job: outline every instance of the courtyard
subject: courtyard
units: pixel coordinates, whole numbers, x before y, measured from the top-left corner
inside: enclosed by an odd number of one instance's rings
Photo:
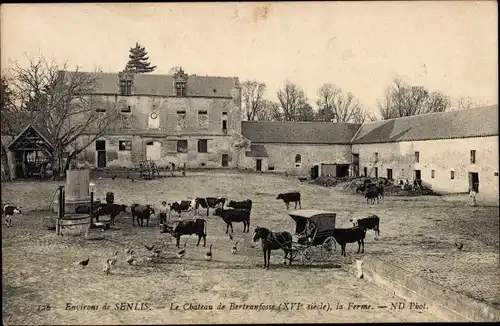
[[[362,196],[332,188],[326,188],[299,182],[296,178],[257,173],[203,171],[190,173],[184,177],[173,177],[151,180],[92,178],[96,185],[96,197],[103,199],[108,191],[114,191],[116,203],[129,205],[136,203],[159,205],[164,199],[169,202],[197,196],[223,196],[231,200],[251,199],[253,203],[250,229],[260,226],[276,231],[294,231],[295,223],[287,214],[284,203],[275,199],[277,194],[288,189],[301,190],[303,208],[330,210],[337,213],[337,227],[351,227],[350,219],[376,214],[381,218],[380,239],[375,241],[373,230],[367,233],[364,254],[356,254],[357,244],[347,244],[347,258],[341,258],[339,246],[333,262],[316,261],[312,266],[282,266],[282,251],[272,251],[270,271],[261,270],[263,259],[259,244],[251,243],[251,233],[242,233],[243,225],[234,222],[234,241],[225,234],[225,225],[218,217],[201,215],[207,222],[207,247],[196,247],[197,236],[182,236],[181,245],[187,240],[187,254],[182,260],[175,256],[177,250],[169,235],[160,233],[153,218],[149,227],[133,227],[129,214],[119,215],[115,227],[99,234],[102,239],[86,240],[82,237],[60,237],[42,227],[44,217],[54,214],[46,211],[59,182],[20,182],[2,183],[2,203],[11,203],[23,206],[23,214],[14,216],[13,227],[2,228],[4,297],[3,304],[4,324],[117,324],[124,323],[287,322],[329,322],[438,321],[426,311],[377,309],[377,305],[385,305],[402,300],[372,284],[355,278],[353,270],[354,261],[368,255],[388,261],[476,299],[500,306],[498,257],[499,243],[498,204],[470,207],[463,196],[385,197],[379,204],[368,205]],[[232,304],[278,304],[285,302],[300,302],[304,305],[330,303],[332,310],[264,311],[229,309]],[[150,262],[140,259],[147,253],[144,244],[166,245],[159,261]],[[103,262],[118,250],[120,256],[110,275],[105,275],[102,270]],[[112,307],[108,310],[66,310],[67,306],[101,306],[107,303]],[[138,265],[130,266],[125,261],[127,247],[135,249]],[[213,310],[183,310],[184,303],[212,306]],[[359,305],[371,305],[374,309],[347,309],[349,302]],[[205,261],[203,257],[212,243],[213,261]],[[140,310],[121,310],[121,303],[128,303]],[[88,267],[78,266],[78,261],[90,257]],[[235,241],[239,241],[238,252],[233,255],[231,249]],[[216,310],[220,302],[228,307],[223,311]],[[458,250],[454,243],[464,243],[464,249]],[[50,309],[38,309],[48,304]],[[345,309],[335,309],[341,303]],[[179,304],[180,310],[171,310]]]

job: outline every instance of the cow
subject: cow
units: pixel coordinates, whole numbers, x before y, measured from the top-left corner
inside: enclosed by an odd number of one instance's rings
[[[220,197],[206,197],[200,198],[202,197],[198,197],[196,198],[195,199],[195,214],[199,214],[199,210],[200,206],[205,209],[206,209],[207,215],[208,217],[209,213],[209,209],[211,208],[215,208],[214,209],[219,206],[223,207],[226,201],[226,198]]]
[[[135,219],[137,219],[137,224],[141,226],[142,228],[144,219],[146,219],[147,223],[147,226],[149,226],[149,222],[150,216],[155,214],[155,211],[153,205],[143,205],[135,203],[135,204],[131,205],[131,209],[133,226],[135,226]]]
[[[359,253],[362,245],[362,251],[360,252],[364,253],[364,241],[366,233],[366,229],[361,226],[355,226],[357,227],[343,229],[339,228],[335,228],[333,235],[336,241],[340,244],[341,248],[341,255],[345,257],[346,255],[345,249],[347,243],[351,243],[358,242],[358,249],[357,253]]]
[[[379,226],[380,222],[380,218],[378,216],[374,215],[370,215],[370,216],[356,220],[350,219],[354,226],[361,226],[365,228],[366,230],[370,230],[371,229],[375,231],[376,237],[375,239],[377,239],[380,233]]]
[[[379,196],[383,199],[384,197],[384,186],[381,184],[380,184],[375,187],[377,191]]]
[[[4,215],[5,223],[6,226],[8,227],[12,226],[12,216],[15,214],[22,214],[22,211],[20,206],[5,204],[7,205],[2,206],[2,215]]]
[[[241,201],[235,201],[231,200],[227,205],[227,207],[228,207],[236,209],[245,209],[251,211],[252,205],[252,200],[248,199]]]
[[[108,192],[106,193],[106,197],[105,199],[107,204],[113,204],[114,202],[114,193],[112,192]]]
[[[180,240],[181,235],[190,235],[194,234],[198,236],[197,247],[200,243],[202,237],[204,241],[203,247],[207,246],[206,245],[206,235],[207,237],[206,228],[207,222],[203,219],[198,218],[194,220],[181,220],[173,227],[162,223],[160,233],[170,233],[176,240],[176,247],[179,248]]]
[[[111,204],[105,204],[103,203],[99,205],[94,209],[94,218],[95,216],[97,222],[99,222],[99,216],[109,215],[110,217],[110,225],[114,225],[116,216],[117,216],[122,212],[126,212],[127,205]]]
[[[90,214],[90,204],[86,204],[84,205],[78,205],[75,210],[75,213],[78,214]],[[96,199],[93,203],[94,216],[102,204],[101,200],[100,199]]]
[[[227,225],[226,230],[226,234],[228,233],[228,229],[231,228],[231,233],[233,233],[233,229],[232,222],[242,222],[244,226],[243,232],[249,232],[250,220],[250,215],[251,211],[246,209],[232,209],[216,208],[213,215],[220,216]]]
[[[194,209],[196,205],[196,201],[197,200],[194,199],[190,200],[182,200],[171,203],[167,205],[170,207],[170,212],[173,210],[178,213],[179,217],[181,216],[181,212],[186,211],[190,211]]]
[[[297,207],[297,203],[298,203],[300,208],[301,208],[300,193],[301,192],[291,192],[287,193],[280,193],[276,198],[277,200],[282,199],[284,202],[288,211],[289,207],[289,203],[294,201],[295,205],[295,210]]]
[[[377,189],[375,188],[371,189],[368,189],[365,194],[365,198],[367,199],[367,205],[369,199],[372,205],[373,204],[375,203],[375,198],[377,199],[377,203],[379,203],[379,193]]]
[[[363,185],[361,185],[357,187],[355,193],[357,194],[359,191],[362,195],[363,194],[365,190],[365,186]]]

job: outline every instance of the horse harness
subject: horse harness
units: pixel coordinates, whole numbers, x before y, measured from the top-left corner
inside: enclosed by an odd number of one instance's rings
[[[268,236],[266,240],[269,241],[273,241],[277,243],[278,243],[283,249],[285,245],[292,242],[292,240],[288,241],[287,241],[283,235],[279,233],[271,232]],[[285,241],[283,242],[282,242],[278,239],[280,238]]]

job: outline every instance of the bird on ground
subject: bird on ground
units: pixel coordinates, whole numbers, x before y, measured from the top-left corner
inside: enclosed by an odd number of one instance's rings
[[[185,248],[181,250],[177,253],[177,257],[179,258],[183,258],[186,252],[186,248],[187,242],[185,242],[184,247]]]
[[[119,252],[117,250],[114,254],[113,258],[111,260],[110,258],[110,263],[113,267],[115,265],[117,261],[117,257]]]
[[[159,248],[158,247],[155,251],[154,257],[157,258],[159,258],[162,250]]]
[[[150,246],[144,245],[144,246],[148,251],[152,251],[154,247],[154,244]]]
[[[128,249],[124,249],[125,253],[127,254],[131,253],[132,249],[130,248],[126,248]]]
[[[231,250],[232,254],[235,254],[237,251],[237,246],[239,242],[237,240],[236,242],[232,248]]]
[[[208,252],[206,253],[205,258],[207,260],[211,260],[212,258],[212,244],[211,244]]]
[[[112,180],[115,180],[116,176],[115,174],[113,177],[112,175]]]
[[[89,258],[86,259],[81,261],[80,260],[79,265],[81,265],[83,267],[87,266],[89,262]]]
[[[460,250],[463,248],[463,243],[457,244],[459,243],[455,243],[455,245],[459,251]]]
[[[111,260],[109,259],[107,259],[105,265],[104,263],[103,271],[107,274],[109,274],[111,269]]]

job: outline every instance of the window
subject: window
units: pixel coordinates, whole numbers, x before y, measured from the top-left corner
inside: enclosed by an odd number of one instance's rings
[[[470,162],[471,164],[475,164],[476,162],[476,150],[471,150],[470,153]]]
[[[225,133],[227,130],[227,122],[228,121],[224,120],[222,122],[222,128]]]
[[[393,170],[391,169],[387,169],[386,175],[387,173],[387,179],[389,180],[393,180]]]
[[[185,97],[186,95],[186,83],[184,82],[176,82],[175,85],[176,92],[176,96],[181,97]]]
[[[208,151],[208,143],[207,139],[199,139],[198,142],[198,152],[201,153],[207,153]]]
[[[415,157],[415,162],[418,163],[419,163],[419,151],[415,151],[415,155],[414,153]]]
[[[450,179],[453,179],[451,180],[455,179],[455,174],[453,170],[451,170],[450,173]]]
[[[132,81],[122,80],[120,82],[120,94],[123,95],[131,95],[132,91]]]
[[[120,140],[119,143],[119,151],[131,151],[132,141],[128,140]]]
[[[186,128],[186,111],[177,111],[177,129],[180,130]]]
[[[131,106],[125,106],[127,107],[123,107],[121,110],[122,113],[131,113]]]
[[[95,111],[99,113],[106,112],[106,109],[104,108],[96,108],[96,110]]]
[[[198,111],[198,129],[203,129],[201,130],[208,129],[208,112],[206,111],[200,111],[202,110]]]
[[[375,152],[374,155],[374,161],[377,162],[378,160],[378,152]]]
[[[96,150],[97,151],[105,151],[106,149],[106,141],[104,140],[96,140],[95,144]]]
[[[494,176],[498,176],[498,172],[494,172]]]
[[[222,112],[223,117],[224,116],[227,116],[227,112]]]
[[[178,140],[177,143],[177,152],[180,153],[187,153],[188,151],[188,141],[186,140]]]
[[[301,156],[300,154],[296,154],[295,158],[295,162],[296,164],[300,164],[301,162]]]
[[[431,178],[434,179],[435,177],[435,170],[431,170]]]

